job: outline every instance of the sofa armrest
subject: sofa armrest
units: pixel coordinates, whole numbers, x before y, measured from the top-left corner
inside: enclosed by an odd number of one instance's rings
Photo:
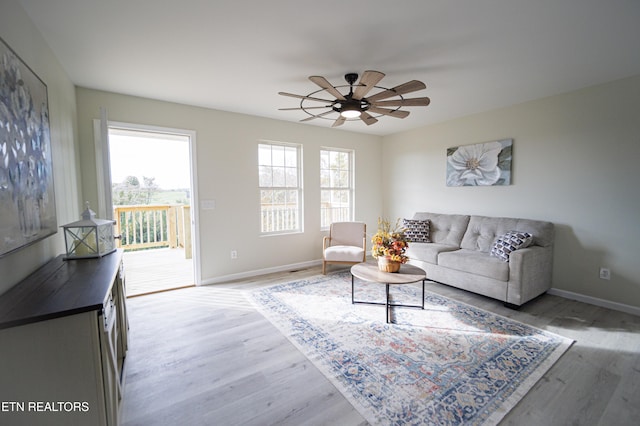
[[[512,304],[519,306],[545,292],[551,288],[551,284],[553,260],[553,253],[552,246],[544,247],[536,246],[532,246],[527,248],[517,250],[512,252],[509,259],[509,280],[508,284],[506,302]]]

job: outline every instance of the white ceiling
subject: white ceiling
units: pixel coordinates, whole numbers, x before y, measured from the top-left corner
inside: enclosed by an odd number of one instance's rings
[[[389,88],[413,79],[424,81],[428,87],[407,97],[430,96],[431,106],[406,108],[412,113],[405,119],[382,117],[370,127],[359,121],[347,122],[340,129],[373,134],[386,135],[482,111],[503,107],[633,75],[640,75],[640,0],[321,0],[50,0],[19,0],[76,85],[91,88],[295,122],[307,117],[303,111],[281,111],[277,108],[298,106],[298,100],[277,95],[281,91],[305,95],[319,89],[307,76],[322,75],[335,85],[344,84],[344,73],[378,69],[387,75],[378,85]],[[330,126],[333,121],[314,119],[308,125]]]

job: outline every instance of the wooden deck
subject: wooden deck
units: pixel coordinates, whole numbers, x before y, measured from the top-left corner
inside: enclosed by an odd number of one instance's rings
[[[129,252],[124,253],[124,263],[126,278],[127,297],[167,290],[194,285],[193,259],[185,259],[184,248],[163,248],[149,250]]]

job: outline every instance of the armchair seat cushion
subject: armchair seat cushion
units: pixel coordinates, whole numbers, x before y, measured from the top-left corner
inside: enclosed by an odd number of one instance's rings
[[[326,248],[324,252],[324,257],[325,261],[346,262],[362,262],[364,257],[365,252],[362,247],[339,245],[335,246],[331,246]]]

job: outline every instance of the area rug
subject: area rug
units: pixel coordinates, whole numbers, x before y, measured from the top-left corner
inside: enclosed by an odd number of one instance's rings
[[[385,306],[351,304],[351,276],[347,271],[273,286],[251,292],[250,298],[259,311],[267,318],[317,366],[371,425],[486,425],[497,424],[572,344],[571,340],[429,292],[425,293],[425,309],[394,308],[392,317],[394,324],[385,323]],[[356,280],[356,300],[384,301],[385,285]],[[419,304],[422,289],[417,285],[392,286],[393,303]]]

